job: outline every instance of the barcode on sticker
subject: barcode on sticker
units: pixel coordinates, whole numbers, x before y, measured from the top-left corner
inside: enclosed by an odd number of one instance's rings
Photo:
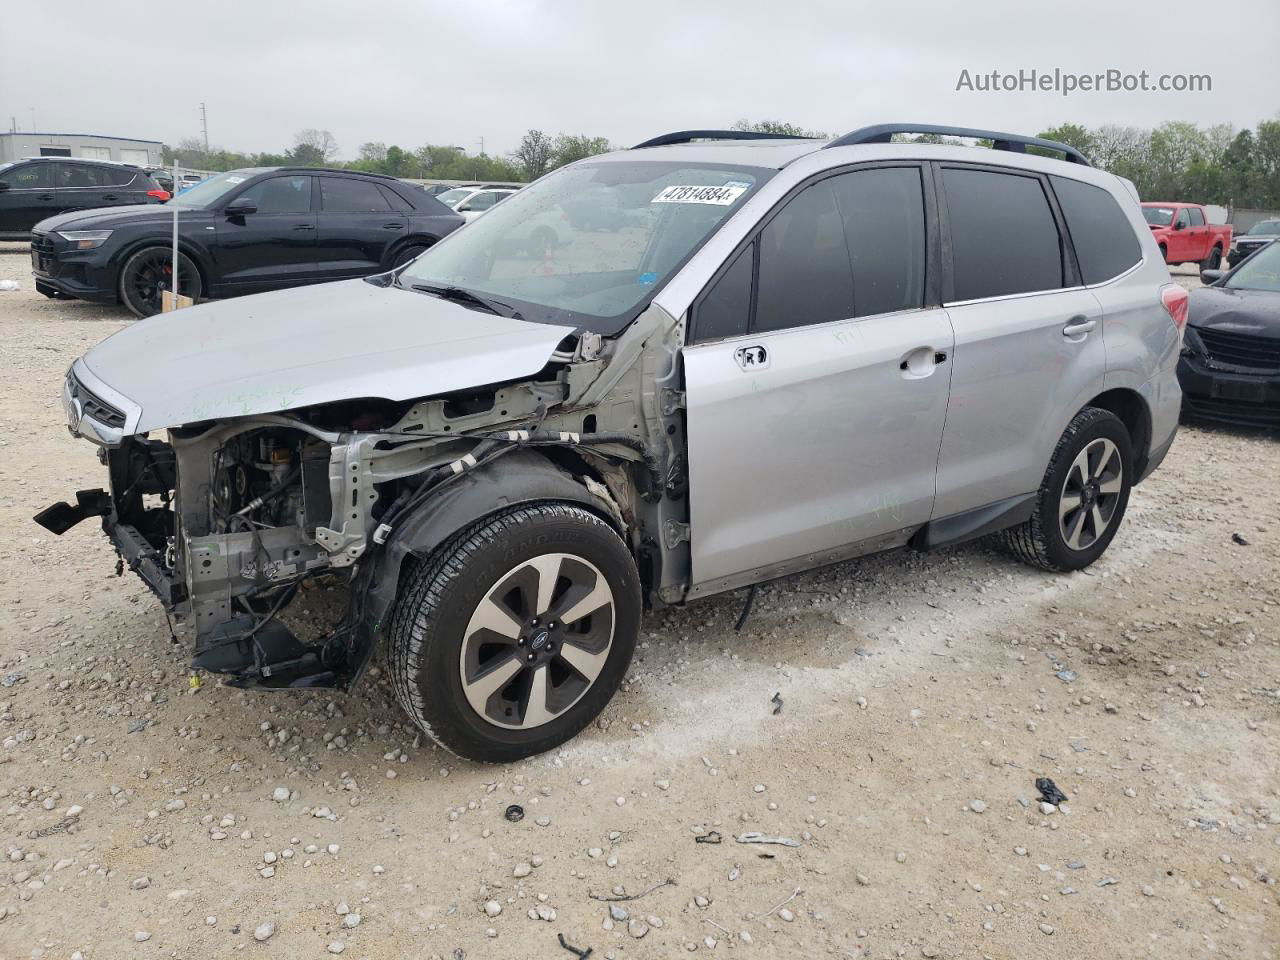
[[[663,189],[651,202],[656,203],[694,203],[718,205],[730,205],[749,188],[745,186],[730,185],[718,186],[674,185]]]

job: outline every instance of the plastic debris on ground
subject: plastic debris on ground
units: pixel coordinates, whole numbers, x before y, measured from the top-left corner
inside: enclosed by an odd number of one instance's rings
[[[1039,799],[1043,802],[1058,805],[1067,802],[1068,798],[1057,786],[1051,778],[1042,777],[1036,779],[1035,784],[1036,788],[1039,792]]]

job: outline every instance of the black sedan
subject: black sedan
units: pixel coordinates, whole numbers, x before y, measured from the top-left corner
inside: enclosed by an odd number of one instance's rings
[[[1178,372],[1183,394],[1183,411],[1195,417],[1246,426],[1280,428],[1280,242],[1272,242],[1228,272],[1207,269],[1200,274],[1207,286],[1190,292],[1188,321]]]
[[[220,298],[374,274],[403,264],[464,223],[463,218],[416,188],[390,177],[337,170],[280,167],[243,169],[220,174],[179,193],[165,206],[116,207],[51,217],[37,224],[32,234],[31,249],[36,289],[49,296],[66,296],[102,303],[122,303],[140,317],[160,312],[162,291],[173,288],[171,245],[173,208],[179,213],[178,293],[193,299]]]

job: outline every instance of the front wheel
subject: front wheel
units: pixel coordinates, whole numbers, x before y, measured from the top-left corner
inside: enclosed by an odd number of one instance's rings
[[[169,247],[147,247],[132,254],[126,261],[119,274],[119,294],[121,302],[138,317],[146,318],[162,311],[162,291],[173,289],[172,251]],[[194,262],[185,254],[178,251],[179,273],[179,293],[197,303],[202,292],[201,278]]]
[[[1088,407],[1075,416],[1058,442],[1036,497],[1035,510],[1030,520],[1002,532],[1002,540],[1011,553],[1033,566],[1052,571],[1073,571],[1089,566],[1104,552],[1117,531],[1126,509],[1132,482],[1132,449],[1128,430],[1120,419],[1109,411]]]
[[[405,578],[390,626],[389,668],[400,703],[416,724],[442,746],[461,757],[488,762],[510,762],[552,749],[579,733],[604,708],[622,680],[633,653],[641,609],[639,579],[632,557],[616,530],[590,511],[567,502],[520,506],[479,521],[447,543]]]

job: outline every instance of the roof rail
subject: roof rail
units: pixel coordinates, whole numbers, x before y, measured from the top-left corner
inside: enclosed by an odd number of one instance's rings
[[[922,124],[880,124],[860,128],[827,143],[824,148],[861,144],[880,143],[890,143],[893,134],[918,133],[993,140],[993,149],[1025,154],[1027,145],[1061,153],[1066,161],[1089,166],[1089,161],[1078,149],[1063,143],[1040,138],[980,129]]]
[[[767,140],[780,139],[811,140],[816,138],[795,135],[770,133],[755,131],[723,130],[686,130],[661,135],[635,145],[634,149],[685,143],[695,140]]]

